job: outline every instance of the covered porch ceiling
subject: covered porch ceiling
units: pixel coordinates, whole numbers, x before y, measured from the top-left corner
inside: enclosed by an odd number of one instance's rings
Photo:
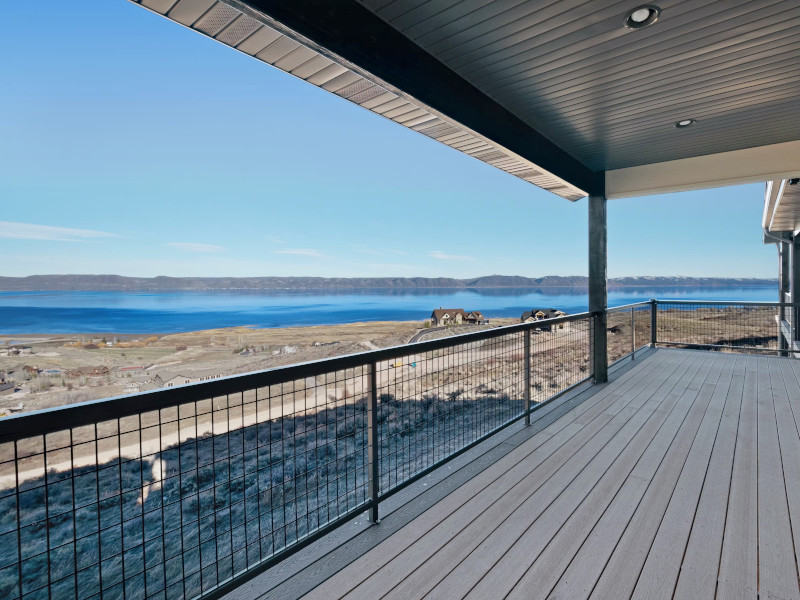
[[[346,0],[131,0],[168,18],[469,155],[572,201],[591,194],[615,198],[788,178],[800,174],[800,7],[796,0],[656,0],[648,5],[653,23],[642,27],[629,16],[643,1],[591,2],[580,0]]]

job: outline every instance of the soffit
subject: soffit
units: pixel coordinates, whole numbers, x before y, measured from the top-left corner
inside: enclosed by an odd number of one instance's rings
[[[440,112],[343,58],[329,51],[264,14],[251,8],[248,4],[234,0],[130,0],[150,10],[363,107],[508,173],[572,201],[588,195],[585,187],[546,169],[509,148]],[[590,176],[592,171],[573,161]]]
[[[656,24],[642,29],[624,28],[624,15],[642,2],[587,2],[583,0],[498,0],[490,3],[479,0],[359,0],[363,5],[492,98],[594,170],[610,170],[785,142],[800,139],[800,4],[795,0],[655,0],[662,12]],[[698,120],[694,126],[678,131],[672,124],[687,117]]]

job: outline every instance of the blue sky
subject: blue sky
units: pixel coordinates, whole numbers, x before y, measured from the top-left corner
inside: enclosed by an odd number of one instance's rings
[[[475,276],[495,273],[531,276],[585,274],[587,269],[586,200],[572,204],[122,0],[41,1],[0,4],[1,21],[12,24],[0,38],[3,90],[0,94],[0,274],[11,276],[51,273],[112,273],[136,276]],[[609,202],[609,276],[668,275],[775,277],[775,247],[762,245],[760,225],[763,192],[761,184]]]

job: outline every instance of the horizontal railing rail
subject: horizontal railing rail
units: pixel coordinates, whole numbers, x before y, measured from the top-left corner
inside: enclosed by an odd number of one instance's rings
[[[589,378],[589,314],[583,313],[289,366],[167,389],[34,412],[0,420],[0,597],[10,599],[42,596],[79,599],[216,597],[364,511],[377,520],[379,502],[463,452]]]
[[[633,308],[648,308],[651,306],[652,300],[645,301],[610,307],[607,310],[608,313],[620,312],[624,311],[628,311]]]
[[[238,393],[303,377],[308,377],[393,359],[413,352],[418,353],[448,348],[458,344],[486,340],[517,332],[542,329],[589,318],[592,313],[585,312],[527,323],[521,323],[404,345],[299,363],[201,382],[197,382],[166,389],[160,389],[45,409],[11,416],[0,420],[0,442],[18,437],[20,430],[18,423],[25,421],[27,430],[35,430],[41,434],[69,427],[76,427],[108,419],[130,416],[149,410],[155,410],[225,394]],[[130,401],[134,396],[137,400],[134,406]]]
[[[656,299],[650,301],[662,305],[677,305],[700,306],[708,305],[713,306],[739,306],[762,307],[790,307],[795,305],[790,303],[750,301],[713,301],[691,300],[666,300]]]

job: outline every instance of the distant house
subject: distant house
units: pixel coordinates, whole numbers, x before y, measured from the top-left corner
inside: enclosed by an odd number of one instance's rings
[[[164,383],[164,387],[172,387],[189,384],[196,380],[192,379],[194,378],[187,377],[180,375],[176,375],[178,376],[173,377],[165,382]]]
[[[489,322],[480,311],[472,311],[467,313],[465,317],[465,322],[472,324],[486,324]]]
[[[534,310],[524,312],[521,317],[521,322],[528,323],[565,316],[568,314],[558,309],[550,308],[545,309],[532,309]],[[559,323],[556,327],[562,330],[568,328],[568,323]],[[551,327],[542,327],[542,331],[550,331]]]
[[[462,324],[466,319],[466,313],[462,308],[448,309],[439,308],[434,310],[431,315],[431,326],[435,327]]]
[[[12,383],[8,383],[4,382],[0,384],[0,395],[5,395],[13,393],[15,390],[15,385]]]
[[[468,312],[461,308],[449,309],[444,309],[440,307],[432,312],[430,319],[432,327],[436,327],[452,325],[467,324],[485,324],[489,322],[480,311],[472,311]]]
[[[196,381],[204,381],[221,378],[224,375],[220,374],[214,374],[212,375],[208,375],[199,377]]]

